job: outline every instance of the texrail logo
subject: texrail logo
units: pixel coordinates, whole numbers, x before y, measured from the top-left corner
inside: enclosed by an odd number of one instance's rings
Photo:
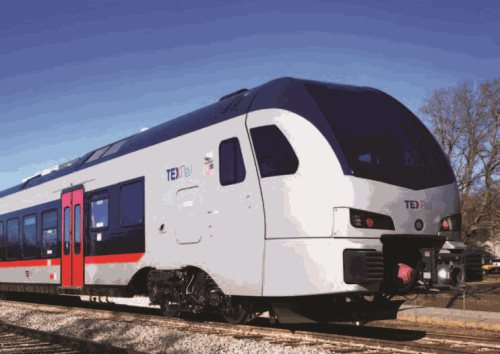
[[[404,201],[407,209],[422,209],[420,208],[431,209],[432,207],[431,202],[423,200],[406,200]]]
[[[167,177],[168,181],[178,180],[177,179],[189,177],[192,173],[192,165],[188,166],[183,164],[182,166],[166,169]]]

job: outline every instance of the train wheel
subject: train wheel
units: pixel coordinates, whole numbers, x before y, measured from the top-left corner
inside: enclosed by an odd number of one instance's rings
[[[253,318],[253,306],[249,301],[245,299],[241,299],[233,298],[228,296],[224,306],[220,309],[220,313],[227,322],[233,324],[241,324],[245,323],[249,321]]]

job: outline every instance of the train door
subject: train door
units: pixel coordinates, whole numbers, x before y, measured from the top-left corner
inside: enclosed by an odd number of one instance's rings
[[[84,284],[84,262],[83,221],[84,211],[83,204],[84,192],[82,188],[77,190],[69,191],[62,194],[62,215],[61,219],[62,223],[62,268],[61,270],[62,274],[61,278],[63,287],[82,287]]]
[[[235,119],[225,123],[224,128],[214,129],[211,138],[213,161],[204,159],[208,162],[204,174],[207,181],[205,194],[211,205],[210,209],[205,213],[208,224],[208,235],[205,247],[211,257],[209,265],[213,274],[217,274],[221,276],[219,280],[227,292],[234,295],[243,295],[260,296],[262,292],[263,259],[264,251],[264,220],[262,200],[257,173],[247,132],[245,126],[241,120]],[[231,280],[224,284],[224,279]]]

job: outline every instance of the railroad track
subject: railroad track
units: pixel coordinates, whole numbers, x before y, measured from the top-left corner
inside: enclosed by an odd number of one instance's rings
[[[122,349],[116,348],[109,345],[105,345],[77,338],[74,338],[32,329],[4,323],[0,322],[0,354],[15,353],[15,354],[22,353],[51,353],[56,354],[63,353],[67,354],[86,353],[102,353],[115,354],[127,353],[127,351]]]
[[[82,353],[77,349],[63,344],[51,342],[36,336],[27,335],[18,330],[13,329],[3,325],[0,325],[0,353],[38,353],[44,352],[57,353]]]
[[[303,345],[313,346],[321,350],[334,352],[407,353],[500,353],[500,338],[497,332],[486,335],[469,335],[462,333],[444,333],[413,328],[393,328],[385,326],[368,326],[362,327],[347,325],[330,324],[326,325],[313,324],[297,325],[284,325],[272,326],[266,319],[260,319],[253,325],[241,325],[237,326],[219,322],[198,320],[190,321],[179,319],[168,319],[157,315],[117,311],[116,307],[110,306],[110,309],[104,309],[102,304],[97,308],[71,307],[52,305],[38,305],[9,301],[2,301],[12,305],[40,311],[57,312],[99,320],[106,320],[119,321],[145,326],[161,327],[165,329],[164,333],[174,331],[231,337],[237,339],[247,339],[281,345],[292,348]]]
[[[297,335],[307,335],[313,338],[320,338],[326,341],[342,341],[355,340],[359,345],[368,343],[367,347],[371,349],[382,348],[381,352],[399,352],[418,353],[422,352],[429,353],[496,353],[500,352],[500,337],[493,335],[489,336],[442,333],[433,331],[398,328],[391,328],[387,326],[372,326],[360,327],[349,325],[321,325],[300,326],[300,330],[293,332]]]

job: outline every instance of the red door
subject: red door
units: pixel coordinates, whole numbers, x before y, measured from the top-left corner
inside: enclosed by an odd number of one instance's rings
[[[82,287],[84,283],[84,265],[83,218],[83,194],[83,188],[62,194],[62,215],[61,219],[62,223],[62,274],[61,278],[63,287]]]

